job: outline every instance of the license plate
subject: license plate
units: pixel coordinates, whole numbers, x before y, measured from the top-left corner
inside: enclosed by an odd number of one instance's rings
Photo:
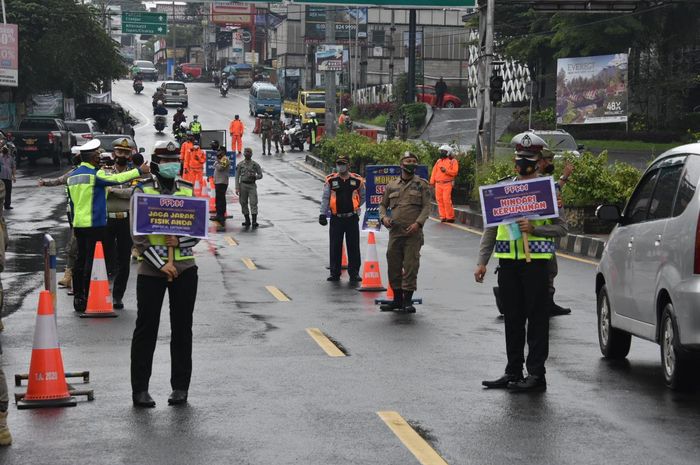
[[[175,96],[179,96],[179,93],[177,92],[173,92],[172,95]]]
[[[36,141],[35,139],[27,139],[23,141],[28,145],[33,145],[37,142]]]
[[[38,147],[34,146],[27,146],[23,149],[26,151],[38,151]]]
[[[274,107],[267,107],[267,111],[273,111],[274,109]]]

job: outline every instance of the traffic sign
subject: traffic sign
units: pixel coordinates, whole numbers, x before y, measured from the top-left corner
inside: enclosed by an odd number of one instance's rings
[[[252,39],[251,33],[247,30],[243,30],[240,35],[241,35],[241,39],[243,43],[250,43]]]
[[[130,12],[126,11],[122,13],[122,33],[129,34],[140,34],[163,35],[167,34],[168,30],[167,25],[167,15],[164,13],[138,12]]]

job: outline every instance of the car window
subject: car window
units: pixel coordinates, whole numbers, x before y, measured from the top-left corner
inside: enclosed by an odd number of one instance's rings
[[[325,94],[307,94],[305,100],[305,105],[310,108],[325,108]]]
[[[625,213],[626,224],[631,224],[640,222],[646,220],[650,201],[659,173],[658,169],[647,173],[635,190]]]
[[[134,63],[136,67],[152,68],[154,67],[153,63],[148,61],[135,61]]]
[[[54,130],[58,127],[54,120],[46,119],[32,119],[30,120],[25,120],[21,121],[19,128],[21,130]]]
[[[683,213],[688,205],[694,197],[698,182],[700,179],[700,157],[696,156],[689,156],[680,183],[674,207],[673,216],[677,216]]]
[[[66,123],[66,125],[70,131],[74,132],[75,133],[87,133],[92,132],[88,123]]]
[[[547,143],[550,150],[559,151],[570,151],[577,150],[577,145],[575,141],[571,135],[567,134],[542,134],[541,136]]]
[[[683,166],[679,164],[661,170],[649,207],[648,220],[656,220],[670,217],[672,213],[674,200],[683,168]]]
[[[186,88],[185,84],[181,83],[169,83],[165,84],[165,89],[171,90],[180,91],[185,89]]]
[[[275,89],[269,88],[267,89],[260,89],[258,92],[258,98],[261,99],[280,99],[280,95],[278,91]]]
[[[421,93],[425,94],[432,95],[435,93],[433,88],[425,87],[420,87],[417,89],[417,93]]]

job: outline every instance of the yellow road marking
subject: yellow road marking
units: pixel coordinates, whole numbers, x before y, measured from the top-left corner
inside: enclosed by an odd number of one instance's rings
[[[346,355],[318,328],[307,328],[306,331],[313,340],[325,351],[328,356],[333,357],[345,357]]]
[[[248,258],[241,258],[242,261],[249,270],[254,270],[258,268],[256,266],[252,259]]]
[[[276,287],[271,285],[267,285],[266,289],[279,301],[287,302],[292,300],[280,290]]]
[[[582,258],[571,255],[557,251],[556,253],[557,257],[559,257],[591,265],[596,266],[598,265],[598,261]],[[480,236],[484,235],[482,231],[463,226],[458,224],[452,223],[443,223],[449,226],[475,234]],[[441,221],[431,217],[431,221],[439,222]]]
[[[418,460],[423,465],[448,465],[446,461],[404,420],[398,412],[390,411],[379,411],[378,415],[399,439]]]
[[[230,244],[228,245],[234,246],[234,247],[238,245],[238,244],[232,236],[225,236],[225,240]]]

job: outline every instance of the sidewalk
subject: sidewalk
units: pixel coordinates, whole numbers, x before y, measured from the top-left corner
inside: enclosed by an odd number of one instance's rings
[[[573,254],[592,259],[600,259],[604,249],[607,236],[601,235],[584,235],[570,234],[562,238],[555,239],[558,251]],[[455,205],[455,224],[460,224],[478,230],[483,230],[483,221],[481,213],[470,209],[468,206]],[[304,162],[299,161],[297,167],[321,180],[325,180],[325,167],[322,161],[310,154],[307,154]],[[439,219],[437,204],[431,201],[431,210],[430,214],[432,218]]]

